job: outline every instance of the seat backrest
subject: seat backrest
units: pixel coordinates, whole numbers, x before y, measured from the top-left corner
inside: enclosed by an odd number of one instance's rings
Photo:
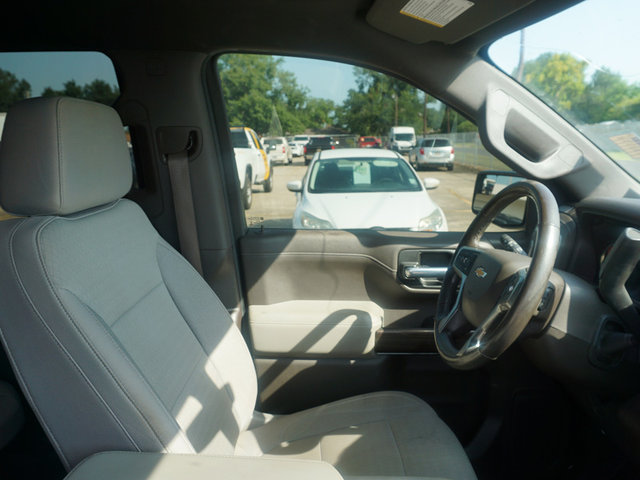
[[[0,223],[0,332],[21,387],[66,467],[71,468],[88,455],[103,450],[128,450],[232,454],[238,434],[248,426],[256,402],[256,375],[248,348],[217,296],[186,260],[160,237],[137,204],[122,198],[131,184],[131,164],[122,125],[116,112],[109,107],[75,99],[31,99],[10,109],[7,116],[0,153],[0,200],[4,209],[25,217]]]

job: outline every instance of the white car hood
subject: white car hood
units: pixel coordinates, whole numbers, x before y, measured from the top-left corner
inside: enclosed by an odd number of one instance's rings
[[[337,229],[371,228],[375,227],[390,228],[416,229],[420,220],[434,212],[438,207],[423,190],[416,192],[388,192],[354,193],[307,194],[299,208],[321,219],[327,220]]]

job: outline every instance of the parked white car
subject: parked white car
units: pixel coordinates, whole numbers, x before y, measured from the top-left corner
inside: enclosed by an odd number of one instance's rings
[[[235,156],[237,170],[241,188],[243,205],[245,209],[250,209],[252,202],[252,188],[254,184],[262,185],[265,192],[270,192],[273,188],[273,172],[271,166],[271,162],[255,132],[251,128],[245,127],[231,127],[231,138]]]
[[[263,137],[262,142],[270,159],[271,163],[292,163],[292,152],[289,143],[285,137]]]
[[[429,167],[445,167],[449,170],[453,170],[455,156],[454,149],[449,139],[445,138],[427,138],[419,141],[416,147],[411,150],[409,154],[409,159],[413,166],[417,169]]]
[[[288,138],[289,145],[291,150],[292,156],[299,157],[304,155],[304,147],[308,142],[308,136],[296,136]]]
[[[430,197],[427,190],[436,188],[440,182],[435,178],[425,178],[422,182],[409,163],[398,154],[387,150],[376,150],[352,148],[317,152],[303,180],[292,181],[287,184],[287,188],[298,195],[298,201],[293,218],[293,227],[297,229],[407,229],[425,231],[446,231],[448,227],[444,213]]]

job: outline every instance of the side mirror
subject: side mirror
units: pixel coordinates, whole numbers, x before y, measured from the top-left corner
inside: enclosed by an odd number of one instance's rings
[[[425,187],[427,190],[431,190],[435,189],[440,185],[440,181],[438,179],[431,177],[426,177],[424,178],[423,179],[423,183]]]
[[[472,211],[477,214],[490,200],[494,196],[506,187],[514,183],[527,180],[514,172],[488,171],[478,173],[475,184],[472,205]],[[511,228],[523,226],[525,222],[525,216],[527,209],[527,199],[523,197],[516,200],[503,210],[492,222],[501,227]]]
[[[287,189],[292,192],[297,193],[303,192],[302,191],[302,181],[300,180],[294,180],[287,183]]]

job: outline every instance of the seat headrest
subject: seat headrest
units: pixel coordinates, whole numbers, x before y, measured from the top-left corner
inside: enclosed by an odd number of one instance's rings
[[[0,205],[8,212],[19,215],[66,215],[109,203],[122,197],[129,191],[132,181],[132,164],[121,119],[113,108],[104,105],[74,98],[55,97],[29,99],[15,104],[8,111],[0,144]]]

